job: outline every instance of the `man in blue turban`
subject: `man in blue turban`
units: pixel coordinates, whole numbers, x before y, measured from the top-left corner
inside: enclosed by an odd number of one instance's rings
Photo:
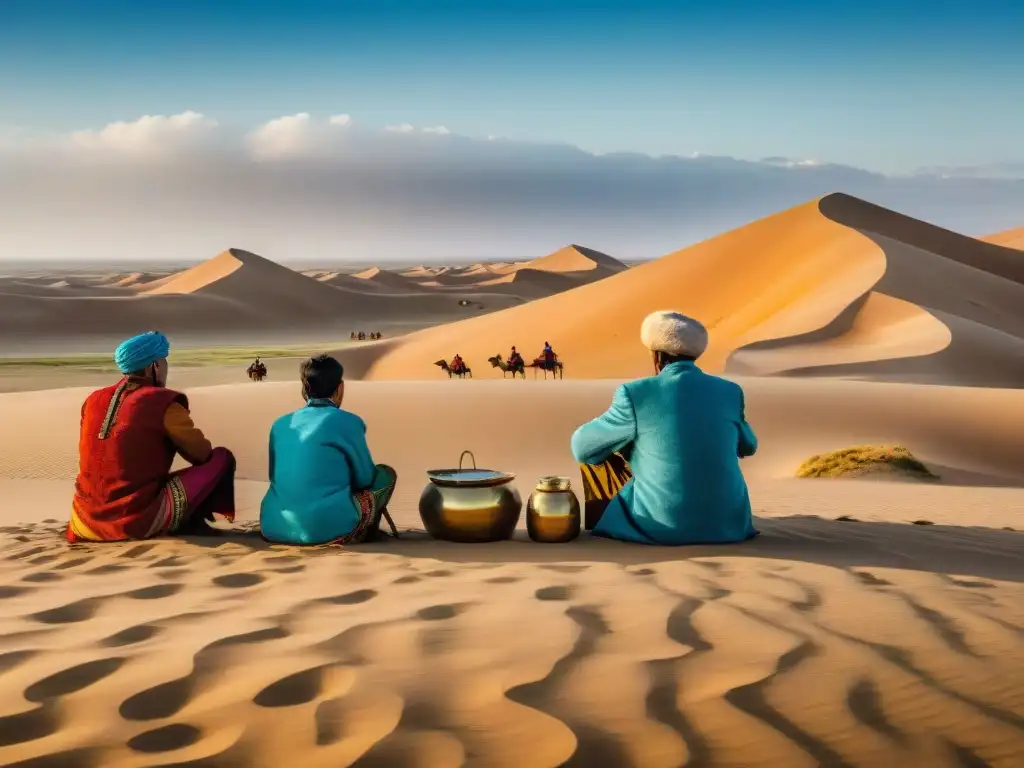
[[[118,346],[113,357],[123,379],[88,396],[83,406],[79,446],[80,464],[67,534],[68,541],[106,541],[144,539],[170,533],[211,533],[206,523],[216,514],[234,520],[233,484],[235,459],[226,448],[215,448],[192,421],[186,395],[167,388],[169,341],[162,333],[152,331],[128,339]],[[177,454],[193,466],[173,473],[170,469]]]

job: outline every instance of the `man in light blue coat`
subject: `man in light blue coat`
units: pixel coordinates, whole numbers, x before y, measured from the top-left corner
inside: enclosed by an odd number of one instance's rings
[[[743,390],[736,384],[703,372],[694,364],[707,347],[708,333],[701,323],[676,312],[657,312],[647,317],[641,326],[641,340],[652,353],[655,375],[618,386],[609,410],[575,430],[570,446],[583,474],[587,528],[598,536],[639,543],[666,545],[739,542],[756,536],[747,487],[738,460],[756,453],[757,438],[745,419]]]
[[[270,541],[289,544],[358,543],[376,538],[382,514],[397,534],[386,508],[396,485],[397,475],[391,467],[374,464],[366,439],[366,425],[360,417],[340,407],[344,396],[343,366],[336,359],[323,355],[304,361],[300,369],[305,406],[276,420],[271,429],[269,448],[269,487],[261,504],[260,525],[263,536]]]

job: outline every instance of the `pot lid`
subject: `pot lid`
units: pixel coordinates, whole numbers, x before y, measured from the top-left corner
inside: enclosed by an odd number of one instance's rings
[[[476,467],[475,458],[471,451],[464,451],[460,457],[459,469],[435,469],[427,471],[428,478],[436,485],[454,487],[491,487],[503,484],[515,478],[514,474],[488,469],[481,469]],[[467,455],[472,459],[473,467],[464,469],[462,465]]]
[[[489,487],[499,485],[510,481],[515,478],[515,474],[488,469],[477,469],[436,469],[427,471],[428,477],[435,485],[463,487]]]

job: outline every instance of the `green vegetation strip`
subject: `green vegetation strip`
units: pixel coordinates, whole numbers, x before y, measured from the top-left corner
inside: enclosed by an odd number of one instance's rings
[[[172,365],[195,367],[251,363],[257,355],[265,360],[302,358],[320,351],[340,348],[351,343],[346,341],[319,345],[298,345],[268,348],[264,347],[227,347],[172,350],[169,360]],[[90,354],[56,357],[0,357],[0,371],[16,369],[70,369],[103,372],[116,370],[111,354]]]

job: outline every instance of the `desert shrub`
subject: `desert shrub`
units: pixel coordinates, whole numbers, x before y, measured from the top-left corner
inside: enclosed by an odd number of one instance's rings
[[[868,446],[850,447],[813,456],[803,462],[797,470],[796,477],[856,477],[871,473],[895,473],[922,479],[936,479],[937,475],[932,472],[906,448],[901,446]]]

